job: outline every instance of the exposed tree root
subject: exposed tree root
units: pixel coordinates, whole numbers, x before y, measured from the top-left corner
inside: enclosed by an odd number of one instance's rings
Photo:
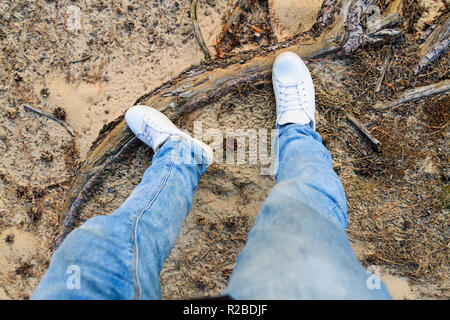
[[[360,13],[356,14],[359,18],[354,21],[355,10],[361,10],[361,6],[352,6],[362,1],[346,0],[327,1],[327,6],[322,6],[327,10],[328,15],[319,15],[326,22],[333,22],[329,27],[318,26],[324,30],[312,41],[303,42],[285,48],[289,41],[265,49],[261,49],[246,62],[239,60],[229,65],[219,67],[215,64],[194,67],[137,100],[137,103],[151,106],[165,113],[172,121],[176,121],[185,114],[202,107],[208,102],[221,97],[244,84],[268,78],[275,58],[279,53],[286,50],[293,51],[306,60],[334,54],[340,52],[344,54],[352,52],[365,44],[391,40],[400,34],[398,30],[386,29],[401,21],[400,6],[401,0],[393,1],[378,25],[373,28],[363,28],[363,33],[358,32],[358,38],[363,36],[364,40],[347,41],[356,37],[348,34],[348,24],[366,23]],[[100,137],[94,144],[80,172],[76,177],[65,202],[60,232],[57,238],[56,248],[71,230],[77,217],[78,207],[85,198],[86,191],[92,186],[102,170],[112,162],[124,148],[130,144],[134,136],[127,128],[125,121],[122,116],[110,124],[100,133]],[[332,11],[335,16],[333,19],[329,16]],[[265,56],[256,55],[261,52],[266,53]],[[367,9],[365,1],[363,11]],[[335,6],[333,11],[330,5]]]
[[[412,89],[404,92],[398,99],[391,101],[379,103],[372,108],[377,111],[385,111],[389,109],[391,110],[403,104],[414,100],[431,96],[445,93],[450,90],[450,80],[445,80],[438,83],[430,85]]]

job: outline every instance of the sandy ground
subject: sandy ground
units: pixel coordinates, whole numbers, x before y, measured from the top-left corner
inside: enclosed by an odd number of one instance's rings
[[[312,0],[302,1],[300,6],[296,0],[271,0],[269,2],[271,14],[273,18],[274,29],[276,37],[280,41],[293,37],[294,35],[302,33],[311,29],[316,20],[318,14],[322,5],[322,1]]]
[[[1,45],[0,88],[1,115],[0,120],[0,292],[0,299],[28,299],[48,265],[51,244],[57,231],[61,206],[72,177],[103,125],[118,117],[141,96],[176,75],[189,66],[201,63],[202,55],[195,40],[190,22],[188,1],[141,2],[137,1],[80,1],[75,4],[71,1],[4,1],[0,3],[0,41]],[[234,259],[245,243],[246,236],[262,203],[275,182],[272,176],[260,176],[258,166],[229,166],[213,165],[201,181],[195,196],[192,209],[182,230],[179,240],[167,261],[161,277],[164,298],[171,299],[220,294],[234,266]],[[140,143],[103,174],[101,184],[93,191],[88,203],[83,207],[79,223],[97,214],[108,214],[118,207],[139,181],[144,170],[151,162],[151,152]],[[220,128],[274,128],[274,100],[268,96],[269,84],[264,84],[258,99],[258,89],[252,89],[252,107],[235,96],[230,96],[230,110],[217,102],[205,111],[194,113],[182,121],[184,128],[192,128],[192,120],[202,120],[205,127]],[[270,5],[277,40],[282,40],[311,27],[322,1],[273,1]],[[437,284],[428,285],[415,281],[414,285],[398,269],[382,266],[380,271],[395,299],[410,299],[421,297],[445,297]],[[234,1],[220,0],[199,0],[198,18],[206,43],[212,52],[224,18],[233,6]],[[75,133],[74,138],[57,122],[22,109],[25,103],[51,114],[58,107],[65,111],[64,121]],[[372,242],[350,236],[357,257],[363,260],[376,250]],[[330,78],[317,82],[326,91],[345,95],[348,89],[340,80]],[[336,168],[341,168],[350,161],[344,157],[345,147],[330,144]],[[336,69],[352,72],[339,64],[332,66],[320,62],[311,66],[315,77]],[[434,1],[423,1],[431,9],[419,21],[422,28],[438,14]],[[358,178],[349,168],[341,173],[350,190]],[[440,174],[432,160],[421,163],[428,175]],[[328,121],[324,115],[317,115],[324,126]],[[350,211],[368,209],[350,207]],[[355,225],[362,224],[355,215]],[[358,199],[350,197],[352,204]]]

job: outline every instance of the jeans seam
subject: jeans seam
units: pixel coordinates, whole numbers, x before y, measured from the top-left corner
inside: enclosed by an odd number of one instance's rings
[[[150,208],[154,201],[161,191],[166,184],[171,172],[174,165],[174,161],[171,155],[171,160],[169,168],[165,177],[155,193],[147,203],[145,207],[139,212],[135,220],[132,232],[134,257],[134,276],[136,287],[135,293],[136,295],[136,299],[141,300],[142,291],[138,273],[139,260],[137,238],[137,231],[140,219],[146,211]],[[178,144],[176,149],[178,152]]]

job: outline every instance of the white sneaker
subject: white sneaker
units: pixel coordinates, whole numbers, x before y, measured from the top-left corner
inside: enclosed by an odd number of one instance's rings
[[[153,108],[141,105],[136,105],[127,110],[125,117],[126,122],[131,131],[136,135],[136,137],[153,149],[156,150],[170,137],[176,137],[187,140],[187,141],[195,144],[201,148],[209,163],[211,163],[213,158],[213,153],[210,147],[198,140],[193,138],[176,127],[164,114]]]
[[[278,126],[288,123],[310,124],[315,131],[315,119],[314,115],[315,109],[315,94],[313,82],[310,74],[305,64],[299,56],[292,52],[285,52],[277,56],[273,66],[272,75],[273,86],[276,100],[277,117],[276,124]]]

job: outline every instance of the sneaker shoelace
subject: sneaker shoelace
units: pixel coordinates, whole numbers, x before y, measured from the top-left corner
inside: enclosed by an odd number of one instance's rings
[[[144,125],[142,130],[139,134],[143,136],[151,143],[149,144],[154,145],[157,136],[163,133],[165,133],[162,129],[156,122],[153,122],[148,118],[144,120]]]
[[[284,85],[280,83],[278,84],[280,96],[279,101],[281,102],[279,106],[281,114],[287,111],[296,110],[303,110],[306,102],[306,95],[304,92],[304,88],[299,85],[304,83],[303,82],[299,84],[289,85]]]
[[[176,137],[183,139],[184,139],[182,134],[180,133],[175,132],[171,134],[165,130],[157,123],[153,121],[149,118],[145,118],[144,120],[144,124],[142,130],[138,135],[143,136],[149,141],[150,145],[155,146],[156,138],[162,134],[168,134],[169,136]],[[199,143],[198,145],[202,150],[202,154],[205,154],[203,150],[203,148]],[[190,143],[195,143],[193,139]]]

